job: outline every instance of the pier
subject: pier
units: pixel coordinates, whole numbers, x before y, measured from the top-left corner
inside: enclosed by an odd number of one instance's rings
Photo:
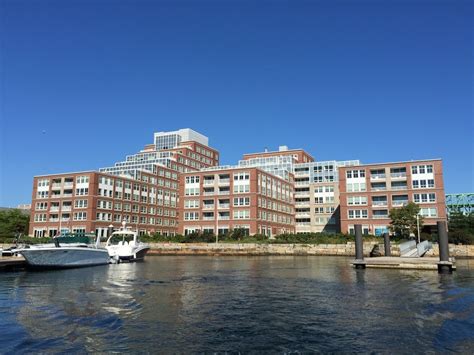
[[[438,266],[440,262],[438,257],[433,257],[412,258],[400,257],[393,257],[389,256],[385,257],[376,257],[364,258],[363,262],[366,268],[382,268],[405,269],[430,270],[438,270]],[[352,263],[353,266],[356,267],[361,263],[355,259]],[[451,262],[449,262],[454,271],[457,267]]]
[[[6,257],[0,257],[0,271],[4,271],[13,269],[22,268],[26,267],[26,263],[25,259],[21,256],[15,256],[11,257],[10,256]]]

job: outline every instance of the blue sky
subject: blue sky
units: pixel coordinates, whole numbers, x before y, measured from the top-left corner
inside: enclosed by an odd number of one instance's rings
[[[359,159],[366,163],[443,157],[446,192],[474,192],[473,159],[473,3],[469,1],[403,0],[344,1],[332,0],[310,1],[116,1],[109,0],[54,1],[1,0],[0,18],[1,48],[1,144],[0,207],[31,202],[32,176],[43,174],[96,169],[108,166],[152,142],[152,132],[190,127],[208,136],[211,145],[221,151],[221,163],[234,164],[243,153],[274,149],[284,144],[292,148],[304,148],[318,160]]]

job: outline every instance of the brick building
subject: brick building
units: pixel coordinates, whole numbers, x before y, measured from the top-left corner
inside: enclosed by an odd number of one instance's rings
[[[341,229],[343,233],[352,232],[354,224],[362,224],[365,233],[379,235],[387,231],[390,222],[389,215],[390,209],[403,206],[410,202],[414,202],[421,207],[420,213],[423,217],[424,231],[434,230],[437,221],[446,221],[446,212],[442,162],[439,158],[433,160],[421,160],[406,162],[371,164],[339,168],[340,213]]]
[[[286,180],[257,168],[225,167],[217,167],[198,172],[181,174],[179,192],[181,197],[179,203],[179,213],[181,221],[178,228],[179,234],[186,234],[198,231],[204,231],[223,234],[235,229],[244,229],[248,235],[263,234],[270,237],[282,233],[295,231],[294,222],[293,178],[290,174]]]

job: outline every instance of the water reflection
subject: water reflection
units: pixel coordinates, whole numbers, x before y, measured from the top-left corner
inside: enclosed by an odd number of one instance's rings
[[[389,343],[391,352],[409,352],[422,349],[441,352],[447,350],[466,351],[473,346],[474,302],[472,263],[461,264],[455,275],[441,275],[428,271],[374,270],[354,270],[349,265],[350,258],[332,257],[149,257],[145,263],[120,264],[94,268],[48,272],[24,272],[3,274],[0,280],[0,331],[8,336],[3,349],[13,352],[107,352],[112,351],[177,352],[241,351],[302,352],[323,351],[386,352]]]

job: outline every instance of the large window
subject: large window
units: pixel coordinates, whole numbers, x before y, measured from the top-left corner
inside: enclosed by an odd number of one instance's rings
[[[348,210],[348,218],[351,219],[367,219],[368,217],[368,211],[366,210]]]

